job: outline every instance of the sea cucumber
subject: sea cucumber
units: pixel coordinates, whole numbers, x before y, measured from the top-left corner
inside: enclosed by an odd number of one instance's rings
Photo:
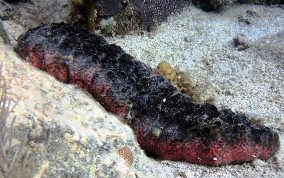
[[[58,24],[44,24],[27,32],[19,37],[18,44],[15,48],[18,55],[40,69],[46,71],[62,82],[76,85],[89,92],[104,106],[106,110],[123,118],[128,125],[132,128],[142,149],[158,156],[163,159],[172,160],[185,160],[192,163],[211,165],[223,165],[231,163],[241,163],[250,161],[256,158],[267,159],[274,155],[279,148],[279,135],[268,127],[251,123],[245,115],[233,112],[229,109],[219,110],[212,104],[197,104],[193,102],[191,97],[178,91],[168,80],[156,73],[151,68],[127,54],[120,47],[113,44],[108,44],[101,36],[91,33],[82,26],[60,23]]]

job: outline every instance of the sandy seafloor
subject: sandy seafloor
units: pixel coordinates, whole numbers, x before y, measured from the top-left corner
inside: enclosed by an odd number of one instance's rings
[[[171,65],[176,66],[189,73],[192,81],[205,94],[201,96],[201,100],[211,99],[219,108],[230,108],[234,111],[239,111],[245,113],[251,118],[255,119],[277,131],[280,135],[281,143],[281,148],[274,158],[267,161],[256,160],[251,163],[239,165],[232,165],[217,167],[210,167],[192,164],[184,162],[160,161],[164,171],[160,176],[165,175],[169,172],[176,171],[176,175],[182,177],[284,177],[284,56],[284,7],[272,7],[249,5],[236,6],[229,7],[217,13],[207,13],[194,7],[190,7],[180,14],[174,15],[168,18],[168,21],[155,28],[151,33],[144,33],[143,35],[135,33],[108,39],[109,43],[114,43],[120,46],[128,53],[136,57],[140,60],[154,67],[161,61],[168,61]],[[233,39],[238,36],[250,47],[240,51],[234,46]]]

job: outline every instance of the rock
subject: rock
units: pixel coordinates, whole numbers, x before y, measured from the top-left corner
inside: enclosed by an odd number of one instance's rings
[[[124,4],[124,1],[122,0],[99,0],[95,2],[95,3],[98,9],[98,16],[104,17],[105,18],[110,17],[115,15],[121,11]],[[90,1],[94,2],[93,0]]]
[[[12,6],[4,2],[0,2],[0,20],[8,20],[12,18],[13,18],[13,17],[15,14],[15,10],[16,9],[12,8]]]
[[[237,0],[238,3],[245,4],[250,4],[265,5],[269,5],[280,4],[284,4],[284,0]]]
[[[13,22],[14,21],[0,21],[0,38],[2,38],[3,39],[5,44],[12,44],[12,45],[16,44],[16,40],[20,34],[24,32],[25,30],[22,26],[18,24]]]
[[[231,4],[235,2],[234,0],[193,0],[192,2],[198,7],[204,10],[205,11],[214,11],[218,10],[222,7],[226,5],[231,3]]]
[[[9,3],[13,3],[22,2],[29,2],[29,0],[3,0]]]
[[[10,41],[4,28],[3,24],[0,22],[0,38],[2,38],[2,39],[5,44],[9,44],[10,42]]]
[[[107,19],[113,17],[115,23],[112,30],[114,32],[117,34],[124,34],[132,30],[146,30],[154,26],[163,21],[165,21],[168,16],[173,13],[179,12],[190,4],[190,0],[152,0],[148,1],[140,0],[114,0],[116,1],[104,0],[95,1],[89,0],[85,0],[85,7],[87,11],[87,16],[89,25],[91,29],[96,30],[105,28],[99,23],[103,19]]]
[[[23,1],[0,1],[0,38],[4,39],[5,43],[9,43],[14,45],[17,38],[20,34],[43,23],[60,22],[64,22],[75,23],[82,20],[82,16],[77,5],[78,1],[70,0],[52,0],[48,1],[42,0],[25,0]],[[18,2],[16,3],[9,3],[11,2]]]
[[[246,39],[242,36],[238,36],[234,38],[233,37],[234,45],[238,50],[239,51],[245,50],[245,49],[249,48],[249,45]]]
[[[254,159],[256,160],[252,161],[252,165],[255,167],[262,167],[268,164],[268,163],[263,161],[259,159]]]
[[[19,1],[19,3],[12,3],[12,4],[5,2],[0,2],[1,5],[0,10],[0,20],[12,20],[26,27],[26,30],[37,26],[42,23],[49,22],[71,22],[75,20],[72,16],[76,10],[76,8],[73,4],[73,0],[60,0],[62,1],[52,0],[48,1],[42,0],[31,0],[27,1]],[[13,1],[8,1],[11,2]]]

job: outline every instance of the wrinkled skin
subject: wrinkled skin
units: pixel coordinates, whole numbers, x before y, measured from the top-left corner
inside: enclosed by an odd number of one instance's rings
[[[125,122],[134,130],[139,144],[145,151],[150,152],[164,159],[175,160],[185,160],[192,163],[211,165],[223,165],[231,163],[243,163],[257,158],[268,159],[279,149],[279,135],[268,127],[251,123],[244,115],[227,110],[218,110],[213,104],[194,104],[191,97],[180,92],[167,80],[154,72],[150,67],[136,60],[131,56],[127,54],[118,46],[109,44],[100,36],[90,33],[84,28],[80,26],[73,26],[61,23],[61,24],[42,25],[29,31],[18,39],[18,44],[15,50],[19,56],[28,61],[36,67],[49,73],[62,82],[76,85],[89,92],[109,111],[124,118]]]

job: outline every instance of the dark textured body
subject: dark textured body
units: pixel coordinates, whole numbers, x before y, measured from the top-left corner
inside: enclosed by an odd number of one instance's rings
[[[164,159],[177,160],[184,160],[198,164],[217,165],[246,162],[256,158],[267,159],[273,155],[279,148],[279,135],[267,127],[250,123],[246,116],[227,110],[218,111],[215,106],[208,104],[201,105],[193,103],[190,97],[178,91],[171,83],[161,76],[154,73],[152,69],[124,52],[120,47],[108,44],[102,37],[88,32],[85,28],[78,26],[72,26],[62,23],[60,24],[44,25],[30,30],[18,39],[18,46],[14,49],[21,57],[27,60],[40,69],[48,72],[62,82],[74,84],[90,92],[108,111],[123,117],[134,131],[141,147],[146,151],[154,153]]]

